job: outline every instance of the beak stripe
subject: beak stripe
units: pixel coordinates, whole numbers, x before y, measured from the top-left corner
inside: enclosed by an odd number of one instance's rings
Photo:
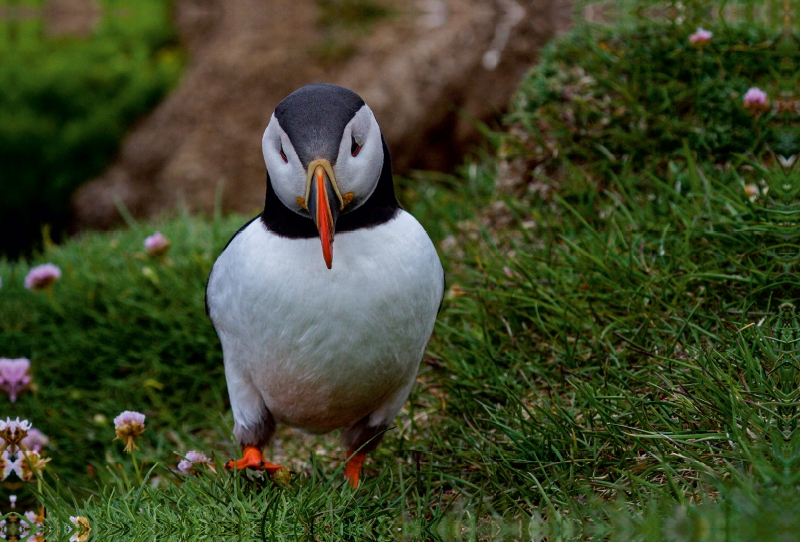
[[[328,269],[332,269],[333,246],[335,227],[331,211],[326,184],[326,171],[321,165],[316,167],[314,174],[314,181],[316,184],[316,216],[314,217],[319,231],[324,260]]]
[[[317,168],[322,168],[329,178],[333,189],[338,200],[340,210],[343,210],[348,203],[340,192],[333,169],[329,161],[324,159],[317,159],[310,163],[308,167],[306,193],[304,200],[308,201],[310,193],[311,184],[316,174]]]

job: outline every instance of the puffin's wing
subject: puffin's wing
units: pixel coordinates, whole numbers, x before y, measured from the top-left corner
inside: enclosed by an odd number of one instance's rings
[[[260,217],[260,213],[251,219],[236,231],[232,237],[228,241],[220,254],[224,253],[226,249],[230,246],[231,242],[242,232],[254,221]],[[208,300],[208,289],[211,278],[213,271],[213,265],[212,270],[209,274],[206,285],[205,290],[205,308],[206,314],[210,319],[210,312]],[[213,325],[213,319],[212,322]]]

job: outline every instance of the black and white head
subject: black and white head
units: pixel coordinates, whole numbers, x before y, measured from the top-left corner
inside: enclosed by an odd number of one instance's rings
[[[391,180],[391,162],[377,120],[368,105],[355,93],[345,88],[330,84],[314,84],[299,89],[283,100],[276,108],[262,138],[262,149],[273,194],[268,186],[267,205],[262,219],[275,221],[274,215],[280,215],[283,223],[290,222],[299,225],[297,237],[306,237],[312,221],[321,240],[324,260],[329,269],[332,265],[332,247],[338,221],[355,222],[352,217],[362,214],[361,221],[375,219],[375,209],[363,209],[381,184],[388,182],[391,197],[385,203],[396,206]],[[287,214],[281,209],[275,209],[278,204],[293,212]],[[273,213],[267,216],[271,202]]]

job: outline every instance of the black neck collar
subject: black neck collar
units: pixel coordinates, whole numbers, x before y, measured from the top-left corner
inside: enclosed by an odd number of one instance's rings
[[[346,232],[366,228],[371,228],[389,221],[396,215],[400,208],[395,196],[392,175],[392,165],[388,147],[382,136],[382,142],[384,154],[384,162],[377,186],[369,199],[356,210],[339,216],[336,226],[336,232]],[[280,200],[273,190],[268,172],[267,175],[267,189],[264,210],[260,217],[262,222],[268,230],[282,237],[297,239],[317,238],[319,234],[313,221],[309,218],[304,217],[287,208]]]

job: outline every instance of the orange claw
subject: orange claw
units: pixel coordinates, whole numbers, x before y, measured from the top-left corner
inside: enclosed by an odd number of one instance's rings
[[[365,461],[366,456],[366,452],[358,452],[353,455],[352,449],[348,454],[348,456],[352,456],[347,462],[345,470],[345,477],[349,480],[351,485],[354,489],[358,487],[359,483],[359,479],[363,462]]]
[[[254,446],[245,446],[243,452],[243,458],[235,461],[228,461],[225,465],[225,469],[231,469],[240,470],[248,468],[258,470],[263,470],[271,474],[286,467],[266,462],[260,449]]]

